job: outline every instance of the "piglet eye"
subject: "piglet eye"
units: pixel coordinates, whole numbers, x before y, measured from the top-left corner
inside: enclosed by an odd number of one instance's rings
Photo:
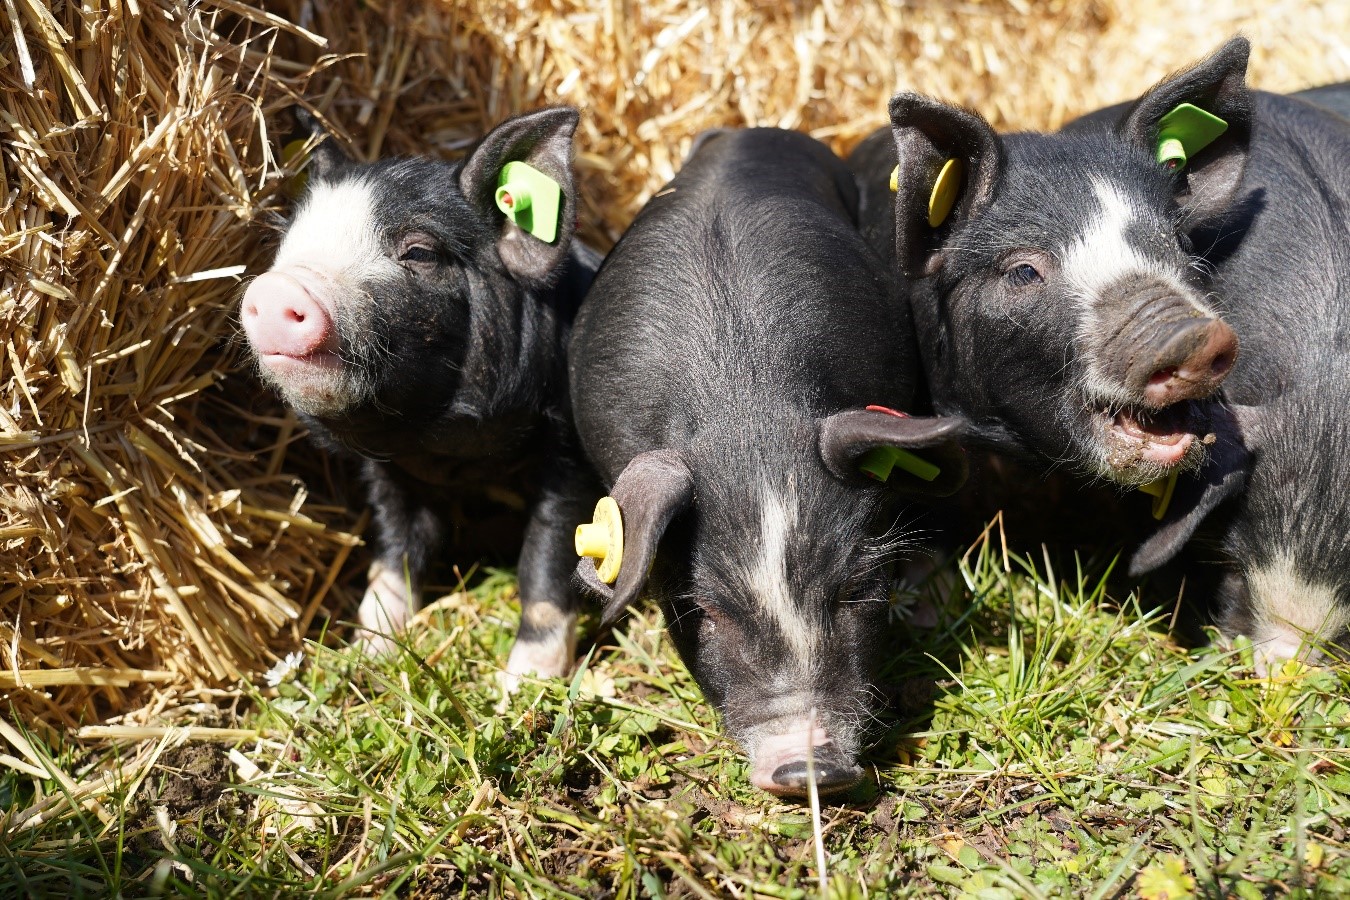
[[[433,248],[423,244],[411,244],[401,249],[399,256],[400,262],[406,262],[426,264],[433,264],[439,261],[439,255]]]
[[[1040,272],[1032,265],[1024,263],[1015,266],[1006,273],[1006,277],[1009,283],[1016,287],[1025,287],[1032,284],[1042,282],[1043,278]]]

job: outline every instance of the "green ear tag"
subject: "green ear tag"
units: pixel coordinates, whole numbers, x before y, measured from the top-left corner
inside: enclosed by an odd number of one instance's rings
[[[1177,170],[1184,167],[1190,157],[1201,151],[1227,130],[1228,122],[1190,103],[1183,103],[1171,110],[1159,122],[1157,162]]]
[[[912,452],[894,447],[884,446],[872,449],[861,458],[859,468],[863,473],[876,480],[884,482],[888,480],[894,468],[898,467],[927,482],[932,482],[941,472],[940,468]]]
[[[1139,486],[1139,491],[1153,497],[1151,514],[1155,520],[1161,520],[1165,515],[1170,504],[1178,479],[1178,472],[1174,472],[1169,475],[1155,481]]]
[[[557,238],[562,192],[558,183],[543,173],[523,162],[513,161],[507,163],[501,170],[495,197],[497,207],[518,227],[546,243],[553,243]]]

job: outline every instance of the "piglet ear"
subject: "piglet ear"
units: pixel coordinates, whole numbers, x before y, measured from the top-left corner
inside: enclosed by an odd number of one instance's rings
[[[331,177],[334,172],[351,163],[350,158],[342,151],[337,142],[310,111],[299,105],[293,105],[290,110],[295,128],[286,136],[282,152],[288,159],[291,154],[301,152],[306,144],[315,143],[303,171],[309,179],[322,180]]]
[[[1168,513],[1156,531],[1135,550],[1129,562],[1129,574],[1133,577],[1142,576],[1165,564],[1178,554],[1208,515],[1225,501],[1244,489],[1250,468],[1258,409],[1252,406],[1219,407],[1210,424],[1216,437],[1209,459],[1198,473],[1179,477]]]
[[[1188,154],[1177,181],[1177,197],[1192,227],[1227,211],[1232,204],[1241,182],[1248,155],[1253,115],[1253,100],[1245,81],[1250,45],[1245,38],[1235,37],[1206,59],[1154,86],[1130,107],[1117,127],[1123,139],[1156,156],[1162,141],[1169,136],[1165,118],[1186,103],[1227,123],[1222,133]]]
[[[891,98],[889,110],[899,165],[894,173],[897,257],[903,272],[911,278],[933,273],[942,265],[945,241],[955,227],[980,215],[992,200],[1002,165],[1002,143],[993,129],[976,113],[944,104],[922,95],[902,92]]]
[[[866,465],[865,456],[881,447],[920,451],[917,455],[924,461],[939,468],[935,478],[928,480],[896,467],[886,482],[905,493],[939,496],[951,495],[964,484],[968,471],[965,455],[958,442],[968,429],[968,421],[959,417],[909,417],[872,409],[844,411],[818,420],[818,439],[820,454],[826,466],[836,477],[851,481],[865,476],[860,466]]]
[[[619,508],[623,527],[623,558],[614,588],[599,582],[593,559],[583,557],[578,564],[578,575],[585,585],[605,599],[601,624],[610,625],[637,599],[646,582],[658,545],[668,526],[677,514],[688,508],[693,498],[693,478],[678,452],[663,449],[644,452],[631,460],[617,479],[611,493]]]
[[[460,187],[466,197],[498,230],[497,250],[508,271],[522,281],[538,284],[548,283],[566,259],[577,216],[577,211],[572,164],[574,134],[579,121],[579,111],[570,107],[554,107],[508,119],[488,133],[465,160],[459,175]],[[498,189],[503,186],[503,171],[517,173],[511,181],[533,197],[528,208],[523,208],[514,220],[498,204]],[[524,163],[532,172],[506,168],[513,163]],[[522,198],[509,196],[502,202],[520,204]]]

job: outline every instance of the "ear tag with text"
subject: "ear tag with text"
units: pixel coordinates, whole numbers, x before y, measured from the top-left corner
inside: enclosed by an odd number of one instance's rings
[[[939,467],[910,451],[890,446],[881,446],[873,449],[864,454],[859,461],[859,469],[869,477],[875,480],[886,482],[892,473],[893,469],[897,467],[927,482],[932,482],[942,472]],[[881,412],[897,417],[908,418],[907,414],[882,406],[870,405],[865,408],[869,411]]]
[[[1189,158],[1202,150],[1226,131],[1229,125],[1226,121],[1192,104],[1184,103],[1174,108],[1159,121],[1157,161],[1171,169],[1179,169],[1185,166]]]
[[[928,203],[928,224],[935,229],[945,221],[956,201],[963,175],[964,165],[959,158],[954,157],[947,160],[942,167],[935,181]]]
[[[299,138],[284,145],[281,152],[281,159],[283,166],[289,166],[302,154],[307,143],[307,138]],[[286,193],[293,198],[299,197],[304,191],[307,185],[308,173],[302,169],[287,179],[285,187]]]
[[[1169,475],[1149,483],[1139,486],[1139,491],[1153,497],[1152,506],[1152,517],[1156,520],[1160,520],[1165,516],[1175,490],[1179,472],[1174,472]]]
[[[575,534],[575,548],[578,556],[594,558],[597,563],[597,576],[602,583],[613,584],[618,577],[623,555],[623,535],[622,516],[615,500],[611,497],[601,497],[596,506],[591,523],[578,525]]]
[[[553,243],[557,238],[562,192],[558,183],[545,174],[523,162],[511,161],[502,168],[495,196],[496,205],[506,217],[523,230],[546,243]]]

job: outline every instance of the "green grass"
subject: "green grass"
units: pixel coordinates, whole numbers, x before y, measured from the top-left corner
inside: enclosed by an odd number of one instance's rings
[[[820,810],[819,830],[808,807],[782,804],[748,786],[745,766],[663,637],[656,613],[639,613],[592,651],[571,683],[531,683],[502,711],[494,678],[512,639],[514,580],[495,571],[434,607],[403,653],[374,663],[314,644],[295,673],[277,688],[246,687],[240,700],[178,710],[174,722],[256,728],[261,738],[237,744],[153,742],[118,748],[72,742],[52,748],[49,764],[69,773],[77,789],[101,772],[113,773],[98,808],[64,801],[60,783],[5,768],[0,785],[0,893],[16,896],[138,896],[663,897],[1181,897],[1346,896],[1350,886],[1350,670],[1293,667],[1272,682],[1253,678],[1249,647],[1182,649],[1168,636],[1168,615],[1107,597],[1101,568],[1064,572],[1002,556],[986,541],[922,592],[940,620],[932,631],[897,626],[897,651],[886,671],[894,699],[866,761],[875,777]],[[30,811],[45,804],[48,817],[34,824]]]

